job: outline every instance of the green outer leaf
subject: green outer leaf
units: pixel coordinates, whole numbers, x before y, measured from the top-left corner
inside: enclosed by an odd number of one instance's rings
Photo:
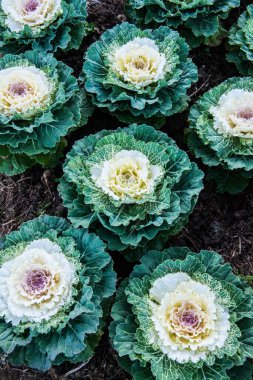
[[[241,350],[243,355],[249,358],[253,359],[253,323],[252,319],[246,318],[242,320],[241,320],[239,324],[240,329],[242,333],[241,342]]]
[[[228,359],[224,359],[220,360],[216,360],[218,361],[213,366],[209,366],[205,365],[196,372],[193,377],[193,380],[230,380],[230,378],[227,372],[227,370],[231,368],[231,365],[233,365],[232,361]]]
[[[228,372],[230,380],[252,380],[253,369],[253,365],[251,361],[250,363],[250,360],[247,360],[242,366],[234,367],[229,371]]]

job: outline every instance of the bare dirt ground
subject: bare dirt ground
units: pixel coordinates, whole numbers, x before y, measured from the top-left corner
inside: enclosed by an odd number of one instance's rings
[[[216,193],[213,184],[206,184],[195,209],[186,228],[176,237],[170,240],[169,245],[186,245],[193,250],[209,249],[218,251],[233,267],[236,273],[245,276],[248,280],[253,282],[253,185],[240,195],[234,196]],[[57,192],[58,181],[62,174],[61,163],[53,170],[46,170],[36,167],[22,175],[9,178],[0,174],[0,236],[16,229],[21,223],[45,213],[60,216],[66,216],[66,212],[63,207]],[[11,367],[3,360],[0,364],[0,380],[63,380],[67,379],[108,380],[118,379],[122,380],[130,379],[118,366],[115,354],[109,344],[107,330],[93,358],[89,363],[84,363],[79,366],[63,365],[44,374],[28,369]],[[229,77],[238,75],[234,67],[225,61],[225,49],[224,44],[219,47],[210,49],[201,47],[192,51],[191,55],[199,70],[199,81],[189,92],[193,103],[201,94]],[[124,0],[89,0],[89,20],[94,23],[95,30],[85,41],[81,49],[76,53],[58,57],[74,69],[76,76],[81,72],[83,55],[88,46],[98,38],[102,32],[116,24],[126,20],[124,13]],[[88,125],[70,136],[68,150],[76,140],[102,129],[114,129],[121,124],[114,118],[96,110]],[[187,117],[188,111],[169,119],[162,130],[175,139],[180,147],[187,150],[183,140],[183,130],[187,125]],[[119,280],[128,275],[132,269],[131,264],[126,264],[124,259],[119,255],[114,254],[115,268],[119,276]],[[241,7],[232,13],[228,21],[228,26],[232,24],[251,1],[242,1]],[[204,170],[200,162],[199,166]]]

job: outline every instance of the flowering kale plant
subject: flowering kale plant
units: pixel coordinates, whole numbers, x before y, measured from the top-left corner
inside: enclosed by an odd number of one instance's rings
[[[53,52],[60,50],[79,49],[84,36],[86,36],[90,28],[86,20],[87,16],[86,4],[86,0],[1,0],[0,11],[0,52],[5,53],[16,53],[31,48],[35,50]]]
[[[207,92],[192,108],[190,114],[190,128],[187,132],[188,144],[196,157],[201,158],[204,163],[211,167],[208,171],[210,178],[214,178],[217,183],[218,189],[220,192],[227,191],[231,193],[238,193],[248,186],[249,179],[253,178],[253,78],[232,78]]]
[[[248,358],[253,358],[253,302],[252,289],[232,273],[231,267],[223,262],[222,258],[216,252],[202,251],[197,255],[186,248],[171,248],[164,251],[149,251],[141,260],[141,264],[135,267],[129,279],[123,281],[117,293],[116,300],[112,310],[113,321],[110,327],[110,333],[113,345],[119,355],[119,361],[123,368],[132,374],[134,380],[230,380],[251,380],[252,372],[252,366]]]
[[[124,23],[104,32],[100,40],[90,46],[86,54],[83,70],[83,78],[86,90],[92,95],[92,100],[95,105],[116,115],[120,120],[128,123],[153,119],[159,123],[160,119],[182,111],[187,107],[188,98],[186,94],[187,90],[197,79],[197,68],[188,56],[189,48],[184,39],[180,37],[178,33],[166,27],[161,27],[155,30],[141,30],[130,24]]]
[[[222,27],[221,20],[226,19],[232,9],[240,6],[240,0],[155,0],[127,0],[127,13],[131,19],[141,25],[151,25],[164,24],[170,27],[175,28],[179,27],[182,32],[191,46],[198,46],[201,42],[217,44],[220,36],[224,33],[224,29]]]
[[[144,247],[152,240],[156,238],[161,245],[161,232],[165,235],[167,240],[169,235],[175,234],[182,229],[194,207],[203,186],[202,182],[203,174],[189,159],[186,153],[180,150],[172,139],[165,134],[145,125],[131,125],[130,127],[113,131],[102,131],[78,141],[68,155],[64,167],[64,174],[59,188],[64,204],[68,210],[68,216],[75,227],[81,226],[96,231],[99,236],[108,243],[109,249],[120,251],[130,248]]]
[[[244,75],[253,75],[253,44],[252,40],[253,30],[253,5],[249,5],[246,10],[239,18],[237,23],[233,25],[229,33],[229,46],[228,44],[229,52],[227,55],[227,61],[235,63],[239,72]]]
[[[92,107],[86,98],[85,92],[79,89],[77,80],[72,74],[72,69],[57,60],[51,55],[43,55],[37,52],[30,51],[20,55],[6,55],[0,59],[0,172],[10,175],[21,173],[36,163],[41,163],[45,168],[56,164],[66,144],[65,136],[78,127],[85,124],[92,111]]]
[[[55,364],[59,364],[65,361],[75,362],[86,361],[91,357],[101,336],[104,323],[104,318],[108,310],[110,296],[114,293],[116,280],[110,257],[105,251],[105,245],[97,236],[84,230],[73,229],[64,219],[54,217],[44,216],[23,224],[19,230],[3,237],[1,244],[0,275],[0,352],[7,354],[7,358],[15,365],[25,365],[45,371]]]

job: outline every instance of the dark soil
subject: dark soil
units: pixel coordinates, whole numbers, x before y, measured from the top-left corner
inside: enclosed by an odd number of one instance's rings
[[[218,251],[233,267],[235,272],[246,277],[249,281],[253,281],[253,185],[240,195],[234,196],[216,193],[213,184],[206,184],[195,209],[186,228],[177,236],[170,240],[169,245],[187,246],[195,251],[206,249]],[[0,174],[0,236],[16,229],[21,223],[45,213],[65,217],[66,213],[57,192],[57,183],[62,174],[61,162],[55,170],[46,170],[36,167],[22,175],[10,178]],[[0,363],[0,380],[57,380],[72,379],[111,380],[115,379],[124,380],[129,378],[118,366],[115,354],[109,344],[106,331],[105,335],[96,351],[94,358],[88,363],[84,363],[79,366],[63,365],[44,374],[27,369],[10,367],[4,360]],[[124,0],[90,0],[89,11],[90,21],[94,23],[94,32],[85,41],[81,49],[76,53],[59,56],[62,60],[73,68],[76,75],[80,73],[82,67],[83,55],[87,47],[94,41],[107,29],[118,23],[126,20],[124,13]],[[193,103],[201,94],[229,77],[238,75],[234,67],[228,64],[225,59],[225,49],[224,44],[217,48],[201,48],[194,50],[191,54],[199,69],[199,81],[189,92]],[[121,124],[115,118],[96,110],[88,125],[73,134],[69,139],[69,151],[74,141],[102,129],[114,129]],[[162,130],[175,139],[180,147],[187,150],[183,140],[183,130],[187,125],[187,112],[168,119],[167,123]],[[128,275],[132,268],[121,256],[114,254],[115,268],[118,273],[119,280]],[[251,1],[242,1],[241,9],[234,11],[228,21],[228,25],[233,23],[239,15]],[[199,161],[199,166],[204,169]]]

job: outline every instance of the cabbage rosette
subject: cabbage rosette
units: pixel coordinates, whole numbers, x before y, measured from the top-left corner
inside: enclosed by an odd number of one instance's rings
[[[1,0],[0,11],[0,53],[12,53],[16,54],[26,50],[32,49],[44,52],[55,52],[61,50],[66,51],[72,49],[79,49],[83,39],[91,29],[87,21],[87,17],[86,0]]]
[[[76,79],[72,74],[73,70],[63,63],[56,60],[51,54],[45,55],[32,51],[17,56],[13,55],[6,55],[0,59],[0,172],[9,175],[13,175],[23,172],[28,168],[37,163],[47,167],[52,167],[56,164],[66,144],[66,136],[72,131],[86,123],[93,109],[83,90],[80,90]]]
[[[226,19],[232,9],[240,6],[240,0],[154,0],[127,0],[126,5],[126,11],[131,20],[139,25],[147,25],[152,26],[162,24],[174,28],[179,28],[180,32],[184,35],[191,47],[195,47],[203,43],[211,45],[217,45],[226,32],[222,24],[222,20]]]
[[[227,55],[227,60],[235,64],[240,74],[245,75],[253,75],[253,44],[252,40],[253,28],[253,5],[249,5],[244,13],[242,13],[237,22],[232,27],[229,32],[229,37],[227,46],[229,51]]]
[[[64,167],[64,174],[59,187],[64,206],[68,209],[68,217],[76,228],[81,226],[95,231],[101,238],[107,242],[110,250],[124,251],[128,260],[134,260],[138,254],[137,248],[146,247],[150,242],[159,244],[170,235],[175,234],[184,226],[197,201],[199,194],[203,187],[202,179],[203,175],[195,163],[190,162],[187,154],[178,148],[174,141],[165,134],[145,125],[132,125],[127,128],[120,128],[115,131],[102,131],[78,141],[68,155]]]
[[[7,359],[14,365],[25,365],[45,372],[53,365],[58,365],[65,361],[76,363],[89,360],[101,336],[111,297],[115,290],[116,277],[110,256],[105,252],[105,245],[95,234],[89,234],[86,230],[72,228],[68,222],[61,218],[47,216],[43,216],[23,224],[19,230],[3,237],[1,241],[0,280],[0,351],[7,355]]]
[[[197,68],[190,58],[188,58],[189,48],[184,39],[180,37],[178,33],[166,27],[161,27],[155,30],[146,30],[142,31],[135,26],[127,23],[123,23],[105,32],[100,39],[89,47],[85,55],[82,78],[84,81],[87,92],[91,94],[93,103],[102,109],[110,111],[122,121],[127,123],[136,122],[142,122],[148,119],[153,119],[154,123],[161,124],[167,116],[183,111],[187,106],[188,100],[187,91],[193,82],[197,82]]]
[[[210,178],[216,181],[218,190],[221,192],[238,193],[247,187],[251,178],[253,178],[253,80],[249,77],[243,78],[231,78],[204,94],[191,109],[189,118],[190,122],[190,127],[187,132],[188,145],[197,158],[200,158],[208,167],[208,173]]]
[[[161,251],[150,251],[142,257],[141,264],[136,266],[128,279],[124,280],[117,292],[115,303],[112,309],[112,316],[113,320],[110,326],[110,334],[113,346],[119,355],[119,362],[125,370],[131,373],[134,380],[160,379],[167,380],[226,380],[233,379],[250,380],[252,376],[252,365],[249,359],[253,359],[253,314],[252,310],[253,302],[252,289],[236,276],[232,272],[230,265],[225,263],[218,253],[210,251],[202,251],[198,254],[193,253],[188,248],[176,247]]]

